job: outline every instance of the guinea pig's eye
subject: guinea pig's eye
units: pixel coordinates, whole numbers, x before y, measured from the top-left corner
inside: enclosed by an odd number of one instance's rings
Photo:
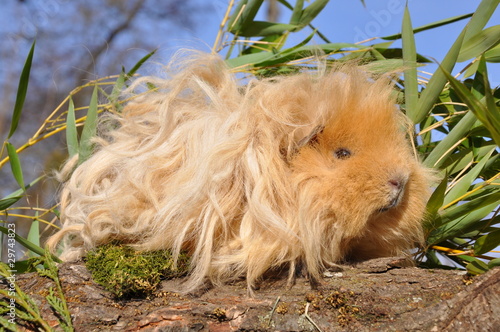
[[[351,157],[351,151],[345,148],[340,148],[334,151],[334,155],[337,159],[341,159],[342,160],[347,159]]]

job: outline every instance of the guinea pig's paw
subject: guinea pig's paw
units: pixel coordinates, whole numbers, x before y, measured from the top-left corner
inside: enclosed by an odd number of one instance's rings
[[[398,206],[403,199],[405,193],[405,189],[408,181],[409,180],[409,176],[401,174],[389,178],[386,184],[387,194],[386,205],[382,206],[379,210],[379,212],[384,212]]]

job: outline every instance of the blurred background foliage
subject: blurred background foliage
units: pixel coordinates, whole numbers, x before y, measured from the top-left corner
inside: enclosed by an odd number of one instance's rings
[[[314,19],[328,6],[336,6],[327,0],[294,1],[278,0],[231,0],[212,49],[225,57],[228,65],[243,76],[268,76],[314,69],[316,57],[323,57],[328,64],[355,60],[369,70],[382,73],[404,68],[402,75],[395,83],[401,108],[415,124],[414,146],[425,165],[436,169],[442,181],[438,183],[428,204],[428,216],[425,223],[427,245],[416,253],[422,266],[447,268],[466,267],[471,274],[480,274],[500,264],[497,248],[500,244],[500,161],[498,157],[500,140],[500,93],[498,87],[492,86],[487,67],[500,61],[500,25],[487,25],[499,4],[499,0],[481,0],[475,12],[417,27],[413,26],[410,12],[406,7],[399,34],[350,43],[335,35],[335,40],[314,26]],[[114,49],[114,40],[121,38],[131,43],[129,49],[136,47],[147,49],[150,42],[148,30],[156,25],[142,26],[136,22],[141,15],[160,24],[198,24],[191,19],[193,11],[203,11],[202,7],[193,5],[190,1],[179,2],[172,1],[170,7],[159,1],[108,1],[105,5],[95,6],[94,1],[74,2],[74,10],[78,17],[69,15],[57,30],[48,29],[39,34],[27,58],[21,77],[9,80],[14,86],[4,90],[6,98],[16,97],[14,111],[3,117],[0,128],[4,142],[1,149],[0,170],[2,178],[11,179],[19,187],[0,196],[0,221],[6,224],[0,230],[8,234],[8,224],[16,223],[17,240],[26,247],[28,256],[40,253],[45,236],[58,227],[58,211],[53,188],[46,188],[48,170],[55,169],[70,155],[78,153],[82,159],[92,151],[89,140],[96,133],[96,122],[100,112],[118,110],[126,100],[119,99],[119,92],[143,64],[150,62],[153,48],[139,56]],[[434,73],[427,73],[424,66],[434,61],[419,54],[415,41],[415,33],[437,29],[460,20],[467,20],[469,24],[455,38],[452,45]],[[83,38],[79,43],[88,47],[64,48],[57,54],[38,52],[41,44],[59,51],[58,38]],[[52,141],[50,148],[30,159],[22,159],[38,145]],[[89,35],[101,35],[103,39],[92,39],[74,29],[80,28],[100,30]],[[47,57],[46,65],[32,66],[32,57]],[[37,75],[39,82],[29,70],[38,72],[57,72],[52,76]],[[295,36],[306,31],[305,36],[297,42]],[[129,63],[130,58],[141,59],[136,63]],[[16,263],[22,270],[23,258]],[[114,56],[100,58],[106,52]],[[28,166],[38,172],[26,172]],[[90,54],[92,61],[88,62],[85,54]],[[30,93],[25,93],[29,81]],[[457,72],[457,63],[463,68]],[[176,17],[170,22],[166,17]]]

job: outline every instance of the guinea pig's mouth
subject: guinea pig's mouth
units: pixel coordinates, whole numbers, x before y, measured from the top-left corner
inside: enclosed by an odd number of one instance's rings
[[[395,196],[390,200],[388,204],[379,209],[378,212],[385,212],[398,206],[401,202],[404,195],[404,188],[400,188],[393,196]]]

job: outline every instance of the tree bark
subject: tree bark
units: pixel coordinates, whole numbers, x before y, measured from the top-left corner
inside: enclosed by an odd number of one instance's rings
[[[198,294],[182,295],[168,290],[179,284],[180,280],[164,281],[161,288],[150,299],[117,300],[92,281],[91,276],[82,263],[60,265],[60,277],[76,331],[293,331],[497,331],[500,324],[500,268],[495,269],[482,276],[471,278],[462,271],[421,269],[412,267],[404,259],[390,258],[369,261],[355,266],[343,266],[341,272],[326,272],[318,289],[312,290],[307,279],[299,278],[291,289],[286,289],[286,278],[270,277],[263,281],[254,298],[248,298],[245,280],[229,285],[208,289]],[[18,284],[39,303],[43,316],[57,329],[57,321],[42,295],[53,285],[51,281],[36,274],[18,275]]]

